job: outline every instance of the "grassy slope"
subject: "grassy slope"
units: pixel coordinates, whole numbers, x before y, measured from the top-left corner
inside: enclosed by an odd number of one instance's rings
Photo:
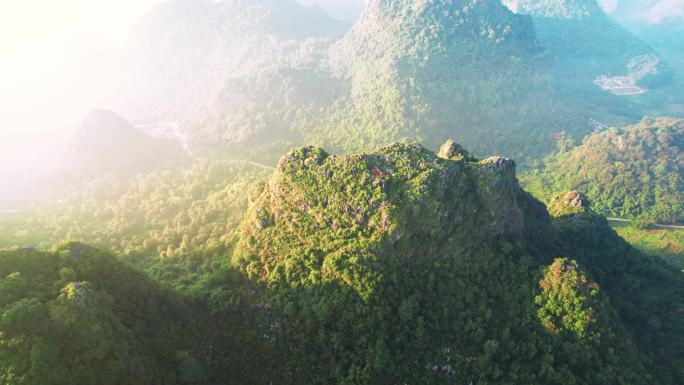
[[[649,254],[659,256],[669,264],[678,268],[684,269],[684,230],[668,229],[639,229],[632,227],[625,223],[611,223],[611,227],[623,238],[628,241],[632,245]]]

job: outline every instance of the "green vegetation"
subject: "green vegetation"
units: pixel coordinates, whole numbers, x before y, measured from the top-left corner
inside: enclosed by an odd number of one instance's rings
[[[47,248],[64,239],[79,241],[116,253],[135,264],[151,271],[157,279],[172,281],[174,285],[188,284],[204,274],[214,271],[220,263],[215,259],[220,259],[249,203],[249,191],[253,182],[267,174],[264,169],[240,161],[196,161],[190,165],[173,167],[141,175],[128,176],[111,174],[98,177],[84,183],[63,202],[32,211],[13,214],[0,219],[0,247],[17,246]]]
[[[22,250],[0,252],[0,362],[0,381],[4,384],[122,384],[171,383],[176,381],[182,343],[188,309],[166,293],[146,276],[106,254],[80,244],[65,244],[50,252]]]
[[[637,346],[649,358],[650,364],[642,370],[649,373],[659,373],[660,380],[645,380],[650,375],[643,375],[641,382],[663,382],[680,383],[683,378],[682,364],[669,360],[673,357],[681,356],[684,349],[684,325],[681,320],[684,313],[684,301],[681,294],[684,286],[680,271],[669,266],[658,258],[644,254],[631,246],[616,234],[609,226],[605,218],[595,214],[588,209],[580,213],[561,216],[553,219],[553,226],[557,236],[556,243],[561,250],[559,254],[576,260],[598,284],[602,292],[607,295],[612,307]]]
[[[222,156],[228,151],[238,157],[269,162],[292,147],[305,144],[324,146],[334,152],[366,151],[398,141],[418,141],[433,149],[449,136],[455,136],[475,154],[502,154],[523,161],[552,152],[554,134],[565,130],[579,138],[587,132],[586,119],[572,110],[556,93],[529,17],[511,14],[498,0],[433,2],[389,1],[370,2],[365,16],[345,35],[349,27],[291,1],[190,2],[175,0],[160,5],[143,22],[134,35],[131,59],[135,75],[130,81],[133,95],[126,95],[127,112],[153,122],[160,116],[176,117],[198,153]],[[176,56],[174,61],[158,59]]]
[[[156,283],[145,274],[109,254],[78,243],[59,244],[48,252],[29,249],[13,249],[0,251],[0,360],[0,383],[11,385],[53,384],[93,385],[98,384],[168,384],[189,385],[223,383],[264,384],[273,372],[269,350],[256,325],[254,290],[240,275],[228,268],[214,274],[205,273],[200,283],[178,290],[171,290]]]
[[[267,173],[263,169],[238,161],[196,161],[192,165],[175,167],[131,177],[107,175],[90,180],[58,204],[46,207],[28,221],[24,222],[26,229],[11,221],[6,225],[16,232],[10,235],[3,231],[0,246],[32,246],[45,248],[63,239],[77,240],[120,253],[146,253],[171,258],[202,246],[209,248],[225,244],[227,235],[239,222],[248,204],[248,190],[252,182]],[[40,242],[34,242],[39,234]]]
[[[285,351],[313,353],[289,355],[286,364],[294,379],[302,383],[451,383],[456,379],[500,383],[638,383],[651,380],[676,383],[682,376],[677,359],[683,347],[678,334],[682,326],[676,315],[682,312],[681,282],[674,272],[630,248],[593,214],[584,210],[577,226],[574,219],[561,217],[552,226],[544,209],[516,186],[513,163],[499,158],[476,162],[472,160],[443,160],[418,146],[394,145],[371,154],[333,157],[321,149],[312,147],[295,150],[285,157],[245,220],[233,261],[251,279],[265,285],[267,302],[278,316],[276,346]],[[628,277],[602,263],[592,266],[591,275],[600,278],[593,284],[571,262],[566,272],[537,286],[537,266],[551,263],[550,255],[568,255],[589,266],[592,262],[584,252],[623,268]],[[677,305],[663,308],[663,301],[646,296],[626,297],[619,291],[622,277],[629,280],[628,288],[661,279],[661,287],[648,293],[666,290]],[[587,230],[584,220],[595,227],[595,237],[613,243],[611,248],[578,245],[584,241],[575,234]],[[673,338],[669,352],[661,354],[652,339],[665,334]],[[625,265],[635,260],[652,265],[648,279]],[[605,286],[609,298],[622,306],[613,309],[597,290]],[[562,322],[557,329],[570,333],[547,332],[557,316]],[[631,258],[624,261],[617,256],[628,250]],[[647,314],[653,330],[640,322]],[[632,333],[645,336],[637,341],[628,336]]]
[[[657,222],[671,223],[684,219],[684,179],[683,175],[684,155],[684,121],[668,118],[647,119],[640,123],[620,130],[613,129],[589,135],[577,147],[564,139],[559,140],[559,153],[545,159],[541,167],[526,173],[520,178],[524,186],[542,200],[548,201],[559,191],[577,190],[586,194],[594,210],[606,216],[632,219],[640,223]]]
[[[670,229],[636,228],[623,223],[611,223],[612,227],[619,235],[637,248],[648,254],[654,255],[658,256],[674,267],[684,270],[684,230]]]
[[[353,149],[357,142],[381,145],[401,138],[418,139],[430,148],[436,148],[445,137],[454,136],[476,154],[502,154],[524,160],[531,156],[546,154],[553,146],[553,134],[565,130],[581,136],[585,131],[585,122],[564,105],[553,89],[552,81],[542,67],[538,56],[542,52],[528,17],[511,14],[498,0],[483,1],[425,2],[418,4],[405,1],[384,1],[368,3],[367,17],[362,18],[346,36],[331,47],[328,61],[334,75],[345,81],[348,93],[341,98],[341,110],[337,106],[331,117],[340,137],[331,137],[333,148]],[[535,132],[534,138],[526,134],[532,126]]]
[[[605,220],[590,211],[576,192],[555,201],[554,218],[517,184],[514,162],[496,157],[479,161],[451,140],[436,154],[416,144],[395,144],[371,153],[336,156],[314,146],[289,151],[268,181],[246,164],[198,162],[185,173],[167,171],[106,183],[109,198],[94,200],[104,193],[96,183],[43,218],[39,215],[29,222],[54,230],[30,235],[53,237],[80,234],[115,252],[118,257],[78,243],[63,244],[47,252],[13,248],[0,253],[0,376],[7,384],[55,383],[107,383],[140,384],[286,383],[295,384],[497,383],[556,384],[678,384],[684,379],[684,323],[684,287],[679,272],[630,247],[610,229]],[[149,247],[149,239],[170,242]]]
[[[647,223],[684,221],[684,120],[650,117],[623,129],[587,127],[587,118],[626,122],[673,99],[653,94],[625,99],[597,89],[593,79],[626,69],[637,87],[655,87],[668,80],[669,72],[655,52],[606,18],[595,0],[504,0],[526,16],[512,13],[498,0],[370,0],[363,18],[345,35],[348,25],[290,0],[169,0],[161,3],[137,26],[128,49],[130,71],[123,109],[157,137],[107,111],[95,111],[81,125],[66,158],[65,180],[78,183],[39,206],[0,215],[0,385],[96,385],[325,384],[684,385],[684,232],[648,229]],[[289,150],[272,168],[248,160],[271,160],[285,148],[306,142],[314,145]],[[611,227],[604,216],[613,216],[643,227]],[[514,156],[528,167],[518,183],[515,161],[490,154]],[[430,151],[451,134],[459,137],[472,153],[451,139]],[[180,130],[184,130],[199,158],[193,158]],[[576,145],[575,140],[590,130],[597,130]]]
[[[606,304],[600,304],[600,296],[599,285],[594,282],[589,281],[585,273],[580,270],[576,262],[564,258],[555,260],[546,270],[540,284],[543,293],[536,298],[536,302],[539,306],[538,316],[546,329],[556,334],[573,333],[580,337],[597,337],[596,324],[600,322],[599,313]]]

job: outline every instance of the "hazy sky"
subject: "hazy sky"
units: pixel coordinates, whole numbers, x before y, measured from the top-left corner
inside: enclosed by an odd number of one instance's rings
[[[127,31],[157,0],[0,0],[0,183],[21,183],[32,177],[33,171],[44,165],[54,165],[65,138],[83,117],[84,112],[98,106],[105,86],[97,74],[105,74],[113,64],[116,48],[126,39]]]
[[[648,15],[649,21],[657,23],[667,19],[684,19],[684,0],[661,0],[654,6],[648,11]]]
[[[117,51],[126,39],[128,31],[144,13],[161,0],[0,0],[0,182],[25,178],[29,170],[45,164],[55,164],[62,142],[90,109],[100,107],[111,77],[105,75],[116,63]],[[668,17],[684,17],[684,0],[632,0],[644,6],[636,9],[638,14],[655,22]],[[306,4],[317,3],[336,17],[351,20],[357,19],[366,0],[297,0]],[[601,0],[608,11],[614,9],[618,0]],[[19,167],[26,162],[29,168]]]

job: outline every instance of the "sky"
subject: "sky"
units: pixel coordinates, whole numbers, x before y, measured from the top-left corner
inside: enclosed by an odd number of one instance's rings
[[[51,165],[56,165],[67,137],[91,109],[106,107],[102,102],[111,86],[111,76],[104,76],[117,66],[117,54],[125,42],[130,28],[160,0],[0,0],[0,182],[23,183],[34,176],[36,168],[46,173],[52,173]],[[654,23],[676,16],[684,20],[684,0],[632,0],[644,4],[642,8],[636,7],[637,13]],[[308,5],[317,3],[339,19],[355,20],[361,12],[366,0],[296,0]],[[618,0],[601,0],[607,12],[616,8]]]
[[[682,20],[684,23],[684,0],[663,0],[656,3],[648,12],[648,20],[653,23],[658,23],[667,20]]]

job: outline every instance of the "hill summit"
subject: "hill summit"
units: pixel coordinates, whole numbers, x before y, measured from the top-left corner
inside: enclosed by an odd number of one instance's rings
[[[648,337],[639,337],[644,330],[634,317],[654,311],[657,305],[638,302],[645,296],[625,297],[623,293],[657,277],[681,304],[679,273],[655,265],[634,267],[638,260],[650,260],[625,244],[605,223],[588,209],[560,213],[552,219],[542,204],[523,191],[516,181],[514,161],[499,157],[477,161],[451,140],[444,145],[441,157],[417,144],[395,144],[364,154],[331,155],[319,147],[299,147],[281,158],[276,172],[253,192],[253,205],[244,219],[232,260],[235,267],[263,287],[262,305],[272,317],[267,323],[274,347],[286,357],[284,376],[297,383],[445,383],[461,380],[525,384],[618,383],[642,384],[645,379],[678,377],[678,359],[669,359],[682,350],[682,341],[667,343],[672,353],[656,354]],[[673,318],[670,331],[663,332],[673,338],[683,326]],[[576,195],[568,204],[580,206]],[[676,309],[661,318],[676,317]]]
[[[551,82],[538,64],[537,55],[542,52],[529,16],[513,14],[497,0],[465,0],[441,2],[394,0],[376,0],[368,2],[360,20],[347,35],[330,48],[326,62],[334,75],[343,80],[349,92],[343,97],[345,110],[335,112],[342,130],[340,135],[347,139],[361,137],[367,142],[384,144],[402,138],[421,138],[428,147],[438,146],[443,137],[456,136],[476,154],[499,153],[509,156],[527,155],[548,149],[552,142],[553,133],[583,126],[555,94]],[[531,127],[539,130],[535,143],[519,134]]]

